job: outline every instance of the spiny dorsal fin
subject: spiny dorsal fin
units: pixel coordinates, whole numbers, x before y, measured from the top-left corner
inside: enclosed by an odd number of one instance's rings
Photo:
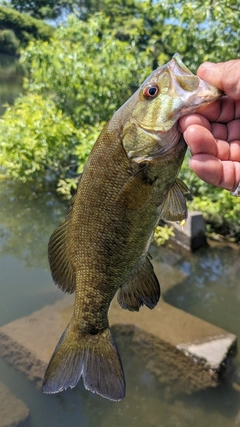
[[[161,219],[169,221],[181,221],[187,219],[187,210],[186,201],[183,194],[189,193],[187,186],[179,179],[177,179],[170,189],[161,207]]]
[[[139,311],[139,309],[142,305],[146,305],[148,308],[153,309],[159,300],[160,296],[160,288],[158,280],[154,272],[153,267],[150,261],[150,256],[148,255],[140,260],[133,272],[133,273],[128,283],[121,288],[118,293],[117,298],[119,303],[122,308],[127,309],[131,311]]]
[[[65,292],[72,293],[75,291],[75,272],[70,262],[69,256],[69,250],[67,246],[67,238],[68,226],[69,220],[71,216],[71,207],[65,220],[61,223],[59,227],[55,230],[50,238],[48,248],[48,255],[51,272],[54,281],[57,286]]]

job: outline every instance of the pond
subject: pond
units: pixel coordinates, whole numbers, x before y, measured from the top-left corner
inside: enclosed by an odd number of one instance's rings
[[[89,426],[120,426],[125,427],[146,426],[202,426],[206,424],[214,427],[240,425],[240,394],[232,386],[232,382],[238,383],[240,378],[240,361],[238,356],[235,360],[232,378],[215,389],[211,389],[187,395],[183,391],[177,394],[172,393],[174,386],[170,384],[161,384],[133,352],[120,342],[119,347],[127,380],[127,397],[120,403],[111,402],[85,391],[80,380],[76,388],[57,395],[43,395],[37,386],[22,374],[6,363],[5,359],[0,359],[0,382],[4,383],[11,391],[27,405],[30,410],[30,418],[27,425],[31,427]],[[49,192],[42,195],[37,195],[25,186],[1,182],[0,187],[1,208],[0,213],[1,234],[0,247],[1,288],[0,311],[0,324],[3,325],[15,319],[19,318],[61,298],[62,294],[53,284],[48,267],[46,248],[48,239],[51,233],[64,216],[67,208]],[[235,333],[240,338],[240,294],[239,281],[240,269],[238,248],[226,245],[214,244],[176,261],[174,271],[183,271],[185,279],[175,286],[165,290],[164,296],[166,301],[206,320]],[[165,263],[168,270],[169,250],[163,248],[157,249],[153,246],[152,251],[156,268],[158,262]],[[169,285],[164,278],[163,287]],[[176,284],[179,277],[176,272]]]
[[[6,385],[14,395],[23,401],[30,410],[30,416],[25,425],[29,427],[109,427],[113,426],[128,427],[199,427],[207,425],[214,427],[231,427],[240,426],[240,355],[235,358],[233,371],[228,381],[224,381],[216,388],[188,394],[184,390],[174,393],[174,384],[162,384],[147,368],[137,355],[122,342],[118,343],[126,376],[127,388],[126,398],[121,403],[111,402],[85,391],[81,381],[76,388],[56,395],[43,395],[38,386],[0,357],[0,382]],[[64,217],[67,207],[49,191],[39,194],[19,183],[0,182],[0,269],[1,273],[0,326],[19,318],[56,301],[62,297],[62,292],[53,284],[49,270],[47,258],[47,242],[52,232]],[[239,250],[236,246],[213,243],[209,246],[183,257],[177,256],[174,263],[176,286],[169,286],[167,273],[160,278],[163,289],[165,301],[214,324],[236,334],[240,340],[240,273]],[[168,249],[151,247],[155,268],[160,262],[169,272],[169,258],[171,254]],[[2,417],[0,413],[0,426]]]
[[[12,104],[14,100],[20,93],[22,89],[22,85],[23,71],[18,59],[11,56],[0,53],[0,116],[4,113],[7,103]]]

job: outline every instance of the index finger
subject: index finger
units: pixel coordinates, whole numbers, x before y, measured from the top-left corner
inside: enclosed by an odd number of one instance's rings
[[[231,60],[226,62],[214,63],[206,62],[200,65],[197,73],[199,77],[211,84],[215,86],[221,90],[234,100],[240,100],[240,60],[238,59],[236,60]]]

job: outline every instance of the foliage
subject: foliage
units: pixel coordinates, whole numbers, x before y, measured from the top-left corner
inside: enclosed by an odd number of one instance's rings
[[[198,210],[202,212],[204,218],[207,224],[207,231],[211,234],[212,232],[227,236],[234,241],[240,241],[240,208],[239,199],[230,195],[229,191],[207,184],[198,178],[188,166],[189,152],[184,161],[180,176],[187,185],[191,193],[191,200],[189,200],[187,204],[190,211]]]
[[[36,178],[39,173],[43,177],[43,172],[50,169],[55,171],[58,178],[68,178],[67,183],[60,182],[59,191],[66,193],[73,183],[72,172],[76,174],[80,173],[92,146],[104,124],[111,116],[117,107],[121,105],[131,94],[131,84],[138,84],[142,80],[147,68],[147,62],[146,55],[139,54],[137,62],[134,55],[138,50],[127,43],[115,39],[103,17],[98,16],[86,23],[71,17],[67,26],[59,27],[54,38],[49,42],[38,41],[30,43],[24,54],[23,60],[31,73],[31,80],[26,80],[25,84],[28,94],[17,100],[14,107],[9,107],[1,121],[1,143],[2,151],[0,157],[0,162],[7,175],[13,178],[25,180]],[[137,74],[139,67],[141,72]]]
[[[55,136],[58,140],[55,145],[51,141],[49,148],[41,158],[41,172],[50,168],[56,170],[58,181],[58,190],[65,194],[69,193],[71,186],[76,186],[75,177],[82,169],[90,149],[104,123],[109,119],[117,108],[130,96],[132,92],[149,73],[151,68],[166,62],[177,51],[181,54],[186,65],[194,72],[202,61],[223,61],[240,56],[240,29],[239,25],[240,11],[234,0],[214,1],[209,0],[183,1],[119,0],[72,0],[68,2],[51,0],[48,4],[52,9],[53,13],[57,13],[59,5],[75,10],[76,14],[55,31],[46,29],[46,37],[37,31],[37,37],[31,28],[25,35],[25,28],[32,18],[28,16],[22,28],[18,21],[14,26],[18,29],[24,43],[29,43],[30,35],[44,40],[32,41],[24,53],[23,60],[29,74],[29,79],[25,81],[26,98],[16,107],[17,111],[22,110],[22,116],[32,115],[29,106],[33,97],[38,97],[38,107],[44,118],[44,104],[49,102],[57,117],[59,113],[67,123],[71,123],[71,131],[64,140],[57,130]],[[181,173],[190,188],[195,199],[190,202],[190,208],[201,209],[209,224],[215,224],[218,229],[233,236],[239,236],[239,211],[237,200],[222,190],[208,186],[196,177],[185,163]],[[8,111],[3,120],[10,147],[17,133],[24,142],[27,130],[19,126],[19,122],[12,110],[12,116]],[[46,1],[13,0],[11,4],[20,10],[24,10],[33,15],[42,14]],[[25,180],[37,175],[37,156],[33,157],[31,167],[25,162],[20,169]],[[8,162],[6,146],[1,156],[6,171],[11,169],[11,175],[17,178],[19,169],[18,162],[14,166],[10,156]],[[34,122],[29,128],[27,151],[31,146],[30,139],[35,143]],[[12,14],[20,15],[24,21],[26,17],[11,9]],[[53,166],[53,152],[58,168]],[[2,10],[11,10],[3,7],[0,10],[0,26]],[[47,124],[42,130],[42,134],[49,129]],[[14,120],[16,120],[18,132],[14,130]],[[9,25],[3,28],[14,29]],[[222,211],[227,212],[223,218]],[[50,128],[52,123],[49,117]]]
[[[83,171],[84,166],[92,148],[98,137],[103,127],[104,123],[101,123],[94,126],[87,125],[80,128],[76,130],[78,139],[78,143],[74,146],[73,150],[73,154],[72,158],[75,160],[76,164],[74,168],[75,173],[69,174],[69,172],[67,178],[63,173],[58,181],[57,188],[57,192],[62,195],[66,199],[70,199],[72,194],[76,191],[78,182],[79,180],[79,176]]]
[[[52,170],[57,174],[65,173],[69,166],[69,154],[77,138],[76,131],[70,119],[63,114],[50,99],[46,100],[40,96],[35,94],[29,94],[31,95],[19,97],[16,101],[14,106],[9,106],[6,111],[3,119],[0,120],[0,163],[7,177],[23,181],[32,180],[42,176],[47,168]]]
[[[184,0],[177,3],[173,0],[169,0],[164,2],[168,9],[166,16],[170,21],[171,25],[166,26],[165,37],[165,43],[170,46],[174,51],[178,51],[183,57],[184,63],[194,71],[195,71],[199,64],[205,61],[211,61],[215,62],[222,61],[238,57],[240,54],[240,47],[239,43],[240,33],[239,21],[240,17],[240,9],[236,4],[235,0],[216,1],[208,0],[196,0],[192,2]]]
[[[161,226],[157,226],[154,233],[154,242],[159,246],[164,245],[169,239],[171,237],[175,236],[173,229],[173,226],[169,226],[165,224],[166,225]]]
[[[18,51],[20,43],[18,39],[16,38],[15,34],[12,30],[6,29],[4,30],[0,30],[0,40],[1,52],[3,53],[7,53],[13,55],[15,55]]]
[[[176,52],[180,52],[184,62],[194,72],[202,61],[222,61],[238,57],[240,53],[240,47],[239,43],[240,33],[239,21],[240,17],[240,9],[234,0],[215,1],[209,0],[196,0],[192,2],[185,0],[176,1],[172,0],[161,1],[143,0],[116,0],[113,4],[112,0],[83,0],[79,2],[80,16],[88,17],[97,11],[101,12],[110,17],[112,27],[115,29],[120,39],[127,40],[135,33],[136,42],[143,50],[149,48],[152,53],[153,67],[165,62]]]
[[[12,33],[12,44],[14,41],[15,49],[17,46],[17,40],[22,46],[26,46],[30,39],[36,39],[49,40],[49,39],[53,33],[54,28],[48,25],[43,22],[33,18],[26,14],[20,13],[10,8],[4,6],[0,7],[0,24],[1,32],[4,30]],[[9,44],[9,35],[8,39],[4,41],[5,40],[1,39],[0,52],[6,52],[6,48]],[[12,49],[11,45],[8,53],[12,53]],[[16,48],[14,54],[18,51]]]
[[[19,12],[27,13],[33,17],[39,19],[55,19],[62,14],[62,9],[67,9],[65,10],[73,12],[74,5],[77,3],[73,0],[30,0],[32,1],[26,0],[11,0],[7,4],[9,5]]]
[[[194,210],[198,210],[202,212],[205,219],[207,223],[207,230],[209,233],[216,232],[222,235],[228,236],[233,241],[240,241],[240,207],[239,200],[230,195],[228,191],[219,189],[219,191],[211,194],[211,188],[209,188],[207,194],[202,195],[194,197],[193,201],[189,205],[189,209]]]
[[[110,29],[108,21],[103,16],[99,15],[86,22],[80,21],[73,16],[69,17],[68,24],[57,29],[54,38],[51,43],[36,42],[29,45],[24,54],[23,59],[31,72],[31,78],[26,82],[25,86],[29,91],[47,94],[54,94],[54,101],[60,108],[68,113],[76,126],[80,127],[86,124],[95,124],[109,120],[114,111],[132,94],[131,85],[137,86],[150,70],[146,55],[140,53],[134,42],[131,44],[117,40],[114,33]]]
[[[239,44],[240,30],[239,26],[240,10],[235,0],[214,1],[208,0],[196,0],[192,2],[185,0],[178,1],[172,0],[161,1],[143,0],[88,0],[30,0],[11,0],[9,4],[19,11],[26,12],[38,18],[53,17],[60,15],[63,8],[67,11],[75,11],[79,18],[86,21],[97,13],[102,13],[110,19],[112,29],[120,40],[129,41],[134,37],[138,47],[144,50],[148,47],[152,53],[152,59],[155,67],[159,61],[164,62],[177,51],[183,56],[184,62],[195,70],[200,63],[206,60],[221,61],[239,56],[240,50]]]
[[[194,71],[200,63],[206,60],[221,61],[239,56],[240,51],[239,42],[240,30],[239,26],[240,10],[236,4],[235,0],[228,0],[212,2],[211,0],[196,0],[192,2],[185,0],[177,2],[173,0],[160,1],[144,0],[98,0],[20,0],[11,0],[8,4],[18,11],[24,12],[38,18],[55,18],[61,14],[63,9],[66,13],[75,11],[79,18],[86,21],[97,13],[101,12],[110,19],[112,29],[120,40],[129,41],[134,37],[138,47],[144,50],[148,47],[152,53],[152,59],[155,67],[159,61],[164,62],[178,50],[187,66],[191,66]]]

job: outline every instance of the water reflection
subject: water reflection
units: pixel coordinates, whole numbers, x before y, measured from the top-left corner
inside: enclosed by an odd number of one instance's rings
[[[22,89],[23,70],[17,58],[4,54],[0,54],[0,115],[4,113],[5,109],[4,105],[8,103],[12,105],[15,99],[20,93]]]
[[[47,247],[49,238],[52,232],[63,218],[66,211],[66,206],[59,201],[51,192],[41,193],[36,193],[28,186],[18,183],[13,183],[4,181],[0,181],[0,198],[1,202],[0,215],[0,269],[1,273],[0,286],[1,291],[0,306],[0,325],[3,325],[19,317],[25,316],[40,308],[47,303],[53,303],[63,295],[53,283],[49,270],[47,255]]]
[[[188,259],[176,261],[175,268],[185,274],[185,278],[178,285],[167,290],[163,298],[169,303],[175,306],[215,324],[238,335],[240,330],[240,318],[239,314],[240,294],[240,284],[239,280],[240,274],[239,247],[235,246],[212,242],[207,249],[203,248],[192,254],[188,254]]]
[[[64,427],[68,426],[75,427],[109,427],[113,426],[124,427],[190,427],[194,426],[201,427],[208,425],[212,427],[231,427],[237,424],[239,408],[239,393],[229,384],[222,384],[216,389],[205,390],[191,395],[171,393],[167,384],[161,384],[146,368],[137,354],[125,348],[120,340],[119,345],[123,360],[127,383],[127,394],[125,400],[118,403],[109,401],[86,391],[80,381],[75,389],[64,392],[58,395],[43,395],[40,390],[35,388],[33,383],[27,381],[21,373],[13,371],[4,361],[0,363],[1,380],[14,391],[17,397],[23,400],[30,409],[31,415],[28,427]]]
[[[30,267],[33,266],[48,268],[47,256],[46,256],[48,240],[51,234],[58,224],[61,222],[65,215],[67,207],[49,191],[39,193],[32,191],[32,187],[25,184],[0,181],[0,198],[1,202],[0,217],[0,254],[5,255],[12,255],[19,259],[24,261],[26,266]]]

